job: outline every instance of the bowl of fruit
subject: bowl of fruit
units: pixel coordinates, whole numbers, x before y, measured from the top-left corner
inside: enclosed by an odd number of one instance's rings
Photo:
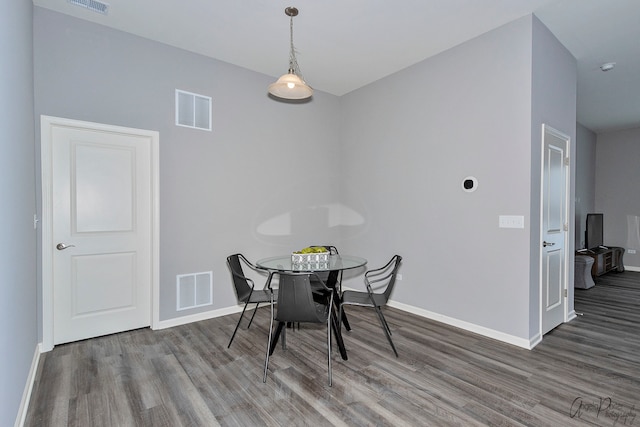
[[[325,247],[319,246],[310,246],[298,251],[293,252],[291,255],[291,259],[293,264],[300,264],[313,263],[328,262],[329,256],[329,251]]]

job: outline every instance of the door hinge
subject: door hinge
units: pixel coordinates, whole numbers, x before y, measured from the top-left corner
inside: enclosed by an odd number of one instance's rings
[[[568,231],[568,225],[569,224],[565,223],[563,225],[563,231],[566,231],[564,232]]]
[[[569,166],[570,162],[570,161],[569,157],[565,157],[564,160],[564,164],[565,166]]]
[[[565,298],[569,297],[568,296],[568,290],[565,288],[563,292]]]

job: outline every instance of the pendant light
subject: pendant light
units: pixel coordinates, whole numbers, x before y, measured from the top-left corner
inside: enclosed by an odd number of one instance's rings
[[[289,68],[288,73],[284,74],[275,82],[268,86],[268,92],[272,95],[278,98],[294,100],[299,100],[306,99],[312,96],[313,90],[304,80],[300,71],[295,54],[295,50],[293,42],[293,17],[298,15],[298,9],[294,7],[286,7],[285,14],[290,17],[290,47]]]

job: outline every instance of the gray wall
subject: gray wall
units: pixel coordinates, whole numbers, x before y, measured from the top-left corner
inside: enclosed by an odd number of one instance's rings
[[[310,103],[293,105],[276,102],[267,97],[266,87],[275,79],[248,70],[44,9],[35,7],[34,20],[35,48],[35,116],[48,115],[160,131],[160,321],[213,309],[230,307],[236,302],[225,261],[227,255],[241,251],[252,260],[306,246],[309,242],[338,244],[342,225],[334,219],[341,216],[337,175],[341,167],[339,159],[339,99],[317,91]],[[174,94],[175,88],[213,97],[213,132],[193,130],[174,125]],[[213,306],[176,312],[176,275],[213,270],[214,282]]]
[[[160,131],[161,320],[199,312],[234,305],[235,301],[224,259],[229,254],[240,250],[253,259],[312,244],[334,243],[345,253],[361,254],[370,260],[370,266],[382,265],[396,252],[404,256],[403,278],[393,299],[434,313],[529,341],[539,329],[539,190],[541,123],[546,122],[575,138],[575,61],[534,16],[523,18],[340,98],[317,92],[309,104],[287,105],[268,99],[264,90],[273,78],[43,9],[35,8],[35,113]],[[173,126],[175,87],[214,97],[214,132],[195,131]],[[209,270],[214,272],[214,305],[190,312],[175,312],[175,275]],[[524,215],[525,229],[498,229],[498,215]],[[479,189],[473,193],[462,192],[461,183],[469,174],[479,178]],[[363,286],[360,277],[347,280],[349,285]]]
[[[568,154],[570,158],[569,175],[575,178],[577,77],[577,70],[575,58],[537,18],[533,16],[532,23],[533,44],[532,49],[532,101],[531,124],[531,201],[530,212],[531,218],[530,239],[530,273],[529,296],[530,300],[529,313],[529,337],[539,333],[541,317],[540,284],[541,224],[541,182],[540,175],[542,160],[542,124],[547,125],[569,137],[570,143]],[[575,215],[573,202],[575,195],[575,179],[571,178],[567,207],[567,222],[568,231],[566,253],[568,260],[567,283],[568,292],[567,305],[568,313],[573,313],[574,241],[574,228],[572,222]]]
[[[361,207],[367,224],[366,229],[342,243],[348,251],[366,250],[372,265],[381,264],[397,251],[404,256],[403,277],[394,296],[395,300],[438,314],[528,340],[539,331],[539,193],[541,124],[545,121],[575,139],[575,60],[534,17],[527,16],[343,97],[344,119],[342,124],[345,190],[343,198]],[[524,215],[525,229],[498,229],[498,215]],[[463,178],[476,176],[480,185],[475,193],[466,193],[460,188]],[[534,38],[542,47],[533,49]]]
[[[32,1],[12,1],[3,3],[3,10],[0,16],[0,94],[0,201],[0,215],[2,219],[0,226],[0,276],[1,280],[0,317],[0,400],[0,426],[10,426],[14,424],[31,365],[38,345],[36,317],[36,234],[33,224],[33,216],[35,212],[34,151],[33,99],[32,26]]]
[[[575,206],[575,245],[577,249],[581,249],[585,247],[586,214],[595,212],[595,208],[596,146],[596,142],[597,138],[596,134],[584,126],[577,124],[576,153],[576,183]]]
[[[596,146],[595,205],[595,210],[604,213],[604,245],[625,247],[627,251],[624,256],[624,266],[631,270],[640,271],[640,238],[638,231],[640,220],[640,192],[637,184],[640,180],[640,128],[598,134]],[[636,254],[628,253],[629,249],[636,250]]]

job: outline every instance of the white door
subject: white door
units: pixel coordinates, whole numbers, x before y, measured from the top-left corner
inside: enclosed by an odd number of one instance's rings
[[[569,189],[568,156],[569,138],[545,125],[543,129],[542,204],[541,280],[542,320],[542,335],[564,322],[566,310],[566,284],[567,280],[566,245],[566,238],[568,229],[567,214],[567,197]]]
[[[43,228],[43,259],[49,255],[50,265],[43,264],[43,305],[51,303],[52,343],[59,344],[151,325],[152,292],[154,277],[154,240],[155,203],[154,153],[157,149],[157,133],[68,120],[43,117],[43,195],[45,191],[45,168],[48,180],[46,192],[50,195],[49,203],[43,203],[43,220],[48,206],[50,215],[44,222],[50,224],[46,240]],[[47,286],[52,301],[45,301],[45,276],[50,274]]]

